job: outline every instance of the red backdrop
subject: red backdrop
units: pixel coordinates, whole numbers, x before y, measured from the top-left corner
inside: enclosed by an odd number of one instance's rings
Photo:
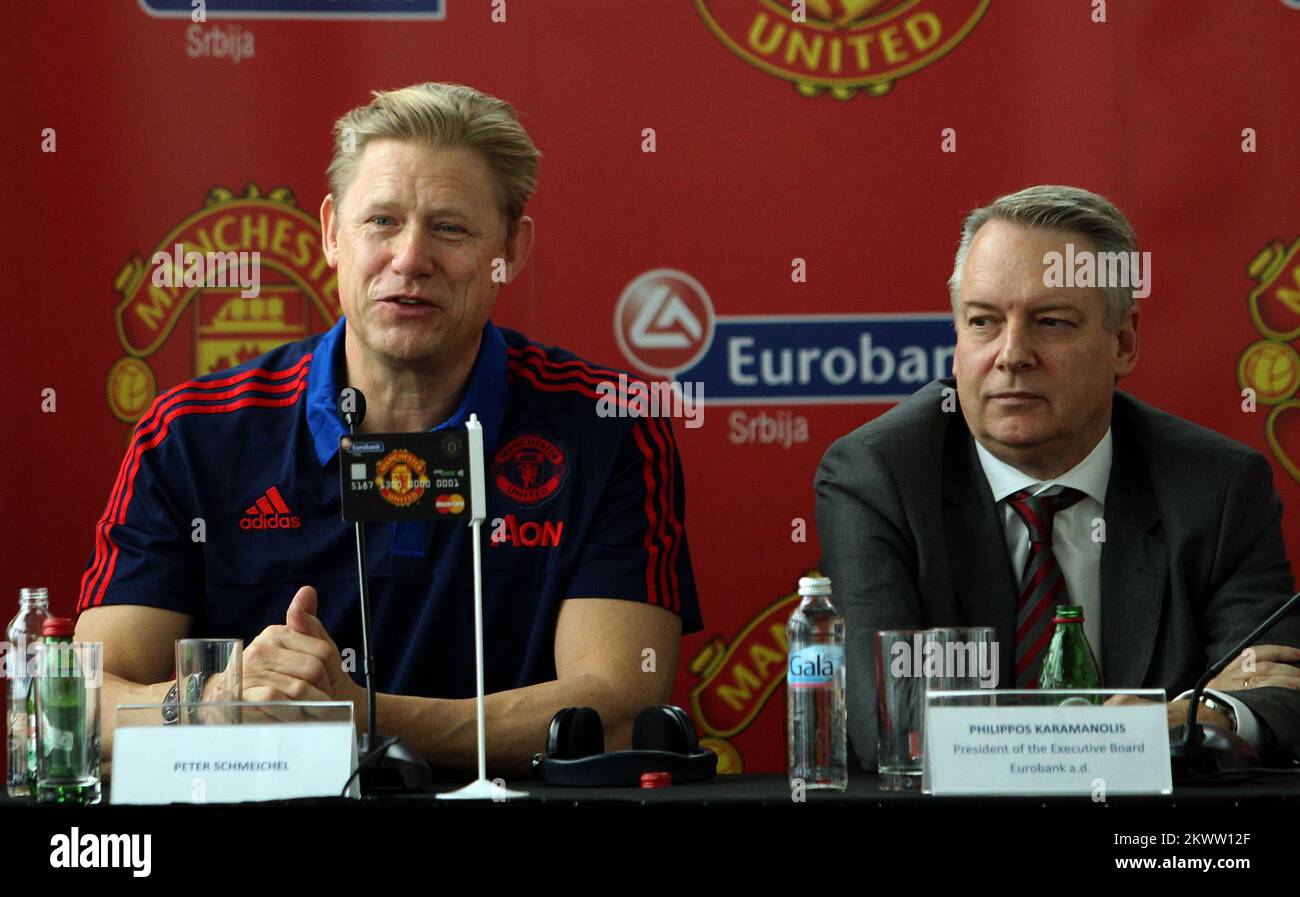
[[[717,363],[734,337],[854,345],[875,314],[909,340],[936,342],[923,314],[947,312],[946,280],[962,214],[975,205],[1031,183],[1073,183],[1107,195],[1129,215],[1152,258],[1154,292],[1142,303],[1142,364],[1124,386],[1144,399],[1257,447],[1272,457],[1293,557],[1300,541],[1300,459],[1299,362],[1288,341],[1300,334],[1299,130],[1295,127],[1300,10],[1281,0],[1111,3],[1105,18],[1078,0],[808,0],[809,23],[792,22],[790,8],[767,0],[508,0],[500,23],[489,0],[446,0],[442,19],[168,18],[147,13],[167,0],[45,0],[8,9],[5,268],[11,279],[3,329],[13,451],[2,466],[4,506],[0,612],[9,617],[20,585],[48,585],[56,610],[70,613],[100,515],[137,407],[158,391],[251,347],[322,327],[334,312],[323,284],[310,282],[332,119],[376,90],[427,80],[461,81],[512,101],[544,155],[532,214],[539,232],[528,271],[501,296],[496,321],[606,364],[638,366],[620,347],[613,318],[620,295],[641,273],[666,268],[691,276],[707,292],[718,324],[709,356]],[[709,367],[704,427],[676,427],[687,476],[689,521],[706,629],[684,641],[676,694],[733,770],[774,771],[784,768],[782,628],[795,579],[817,563],[811,480],[824,447],[912,388],[738,387]],[[228,294],[178,295],[172,309],[130,295],[132,263],[174,243],[177,228],[210,226],[234,214],[224,236],[242,248],[308,253],[284,262],[266,306],[231,317]],[[807,438],[787,445],[774,424],[745,441],[758,414]],[[1242,384],[1258,389],[1258,409],[1243,411]],[[792,259],[804,259],[807,282],[792,280]]]

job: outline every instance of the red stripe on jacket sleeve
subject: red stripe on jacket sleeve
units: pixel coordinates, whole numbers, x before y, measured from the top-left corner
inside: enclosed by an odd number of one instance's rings
[[[210,389],[211,383],[194,384],[161,397],[146,417],[149,422],[139,427],[121,467],[107,507],[96,528],[95,557],[83,578],[77,604],[77,613],[101,604],[112,578],[120,548],[110,535],[112,527],[125,522],[144,452],[161,444],[168,434],[171,422],[175,419],[192,413],[217,414],[249,407],[282,407],[293,404],[305,390],[308,368],[302,364],[310,359],[310,355],[300,360],[294,369],[300,371],[294,379],[282,384],[249,383],[248,378],[266,375],[259,371],[248,371],[233,389]],[[200,399],[235,398],[232,402],[208,406],[178,406],[186,400]],[[287,392],[285,396],[278,398],[256,397],[234,398],[248,392]],[[224,386],[237,378],[216,381]]]

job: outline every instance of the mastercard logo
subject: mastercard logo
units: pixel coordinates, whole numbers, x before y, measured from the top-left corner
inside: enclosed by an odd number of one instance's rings
[[[435,508],[439,514],[458,514],[464,511],[465,505],[465,500],[463,496],[457,493],[450,494],[441,494],[436,497],[435,502]]]

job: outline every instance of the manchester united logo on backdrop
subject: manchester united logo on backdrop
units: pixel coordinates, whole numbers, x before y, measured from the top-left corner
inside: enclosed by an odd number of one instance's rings
[[[322,254],[318,221],[298,208],[288,188],[278,188],[265,195],[250,183],[241,197],[222,187],[212,188],[203,207],[171,228],[150,251],[130,258],[114,282],[121,299],[115,310],[116,331],[125,356],[115,362],[108,373],[107,398],[111,412],[124,423],[133,423],[155,398],[158,383],[166,387],[189,378],[238,365],[285,343],[328,328],[338,319],[337,278]],[[249,289],[240,277],[255,273],[257,289]]]
[[[508,498],[521,505],[536,505],[547,501],[558,492],[567,477],[566,452],[562,445],[535,434],[517,436],[495,453],[490,474],[499,490]]]
[[[947,54],[970,33],[988,8],[990,0],[807,0],[802,8],[776,0],[695,0],[696,8],[709,28],[729,49],[750,64],[770,74],[793,82],[802,95],[812,97],[828,91],[838,99],[851,99],[860,89],[875,97],[888,93],[895,81],[926,66]]]
[[[1300,481],[1300,399],[1295,398],[1300,385],[1300,356],[1295,347],[1300,340],[1300,238],[1288,246],[1275,240],[1258,253],[1248,267],[1248,275],[1257,282],[1246,298],[1250,315],[1261,338],[1251,343],[1243,350],[1237,365],[1238,384],[1244,389],[1251,389],[1258,405],[1270,406],[1265,422],[1265,435],[1274,457],[1293,478]]]

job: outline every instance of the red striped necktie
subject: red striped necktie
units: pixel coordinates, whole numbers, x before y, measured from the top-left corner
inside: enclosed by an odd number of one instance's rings
[[[1026,490],[1019,491],[1006,499],[1028,529],[1030,543],[1028,556],[1020,581],[1016,639],[1016,689],[1035,688],[1044,653],[1052,635],[1052,622],[1055,605],[1071,603],[1062,571],[1052,549],[1052,533],[1055,514],[1071,506],[1086,496],[1084,492],[1064,486],[1058,493],[1033,496]]]

